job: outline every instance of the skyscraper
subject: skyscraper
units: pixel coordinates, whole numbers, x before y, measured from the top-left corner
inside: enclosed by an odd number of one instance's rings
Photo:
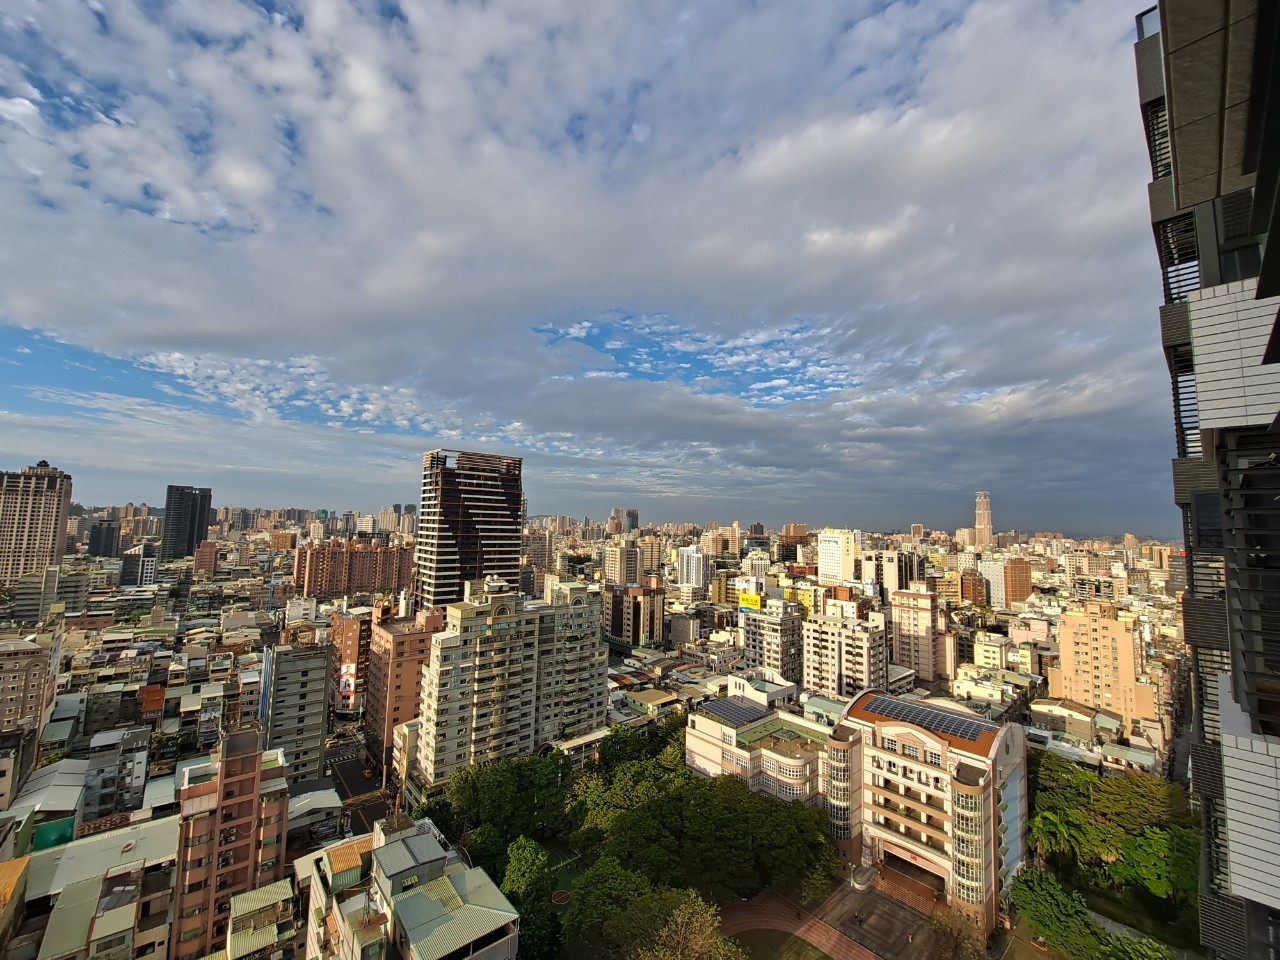
[[[0,472],[0,586],[13,584],[25,574],[60,564],[65,551],[67,519],[69,515],[72,486],[72,477],[42,461],[16,472]]]
[[[516,590],[519,586],[522,522],[522,459],[513,457],[440,449],[424,453],[421,506],[415,549],[415,597],[422,608],[437,607],[464,600],[464,583],[496,575]]]
[[[975,546],[980,550],[990,549],[994,542],[993,536],[992,520],[989,493],[981,491],[976,493],[975,506]]]
[[[1280,405],[1280,282],[1280,248],[1266,242],[1280,193],[1280,144],[1276,135],[1280,97],[1280,17],[1274,4],[1220,0],[1212,3],[1162,2],[1138,15],[1135,50],[1139,97],[1152,170],[1148,194],[1163,288],[1158,324],[1172,384],[1176,453],[1173,463],[1173,499],[1182,512],[1186,551],[1186,587],[1182,595],[1185,638],[1192,655],[1191,786],[1204,813],[1206,882],[1200,896],[1201,940],[1216,958],[1272,957],[1280,935],[1280,815],[1274,799],[1280,788],[1280,600],[1279,440],[1271,428]]]
[[[170,484],[167,488],[165,513],[162,531],[160,554],[160,561],[179,560],[193,555],[196,547],[206,539],[210,520],[211,492],[210,488],[199,488]]]

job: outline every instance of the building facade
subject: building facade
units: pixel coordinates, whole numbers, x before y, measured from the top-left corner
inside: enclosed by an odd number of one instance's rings
[[[946,675],[946,660],[943,639],[944,635],[939,624],[940,614],[937,596],[922,583],[913,581],[909,589],[897,591],[891,594],[893,643],[893,662],[913,670],[918,678],[927,683]]]
[[[546,600],[525,601],[499,580],[489,579],[484,590],[446,608],[446,627],[432,639],[422,692],[417,763],[414,778],[422,789],[445,783],[454,771],[484,760],[528,756],[551,743],[581,736],[606,725],[608,650],[601,633],[600,588],[572,582],[555,584]]]
[[[172,932],[173,960],[195,960],[227,948],[233,896],[283,880],[285,869],[285,840],[288,818],[287,768],[281,750],[261,750],[258,731],[250,729],[224,736],[207,763],[183,768],[177,788],[180,810],[178,871],[174,922]]]
[[[47,692],[50,657],[48,650],[31,640],[2,640],[0,644],[0,734],[12,733],[22,729],[39,729]]]
[[[207,540],[211,509],[211,489],[177,485],[168,485],[166,495],[166,502],[159,557],[162,562],[182,559],[194,555],[195,547]]]
[[[294,783],[317,779],[323,774],[324,742],[328,728],[328,712],[332,703],[333,665],[333,648],[323,644],[285,644],[267,647],[264,652],[260,721],[265,732],[267,745],[282,752],[289,769],[289,782]]]
[[[866,619],[820,614],[810,617],[802,622],[803,652],[803,689],[837,700],[849,698],[866,688],[886,688],[888,681],[888,649],[887,634],[883,614],[870,613]]]
[[[798,683],[803,679],[803,652],[804,646],[801,609],[799,605],[782,600],[769,598],[760,610],[746,609],[741,612],[744,660],[747,667],[762,667],[775,671],[788,681]]]
[[[415,596],[420,608],[432,608],[464,600],[465,583],[495,576],[512,585],[519,584],[523,521],[522,459],[478,453],[439,449],[424,453],[422,492],[415,549]]]
[[[328,600],[355,594],[389,594],[394,597],[413,587],[414,551],[411,546],[394,546],[343,540],[311,541],[297,547],[294,558],[293,581],[300,596]]]
[[[0,586],[11,585],[25,574],[60,564],[65,551],[67,522],[70,515],[72,477],[42,461],[15,472],[0,472]]]
[[[383,618],[378,611],[372,626],[369,653],[369,673],[363,730],[366,745],[375,768],[386,773],[392,752],[395,727],[419,717],[423,671],[429,660],[433,634],[445,626],[444,611],[438,610],[420,611],[415,617]]]

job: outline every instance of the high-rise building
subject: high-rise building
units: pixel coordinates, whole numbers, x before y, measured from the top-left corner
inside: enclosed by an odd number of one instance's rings
[[[548,745],[581,736],[605,726],[608,700],[606,646],[601,637],[600,588],[570,581],[549,586],[547,600],[523,600],[500,581],[490,577],[482,591],[446,608],[447,626],[432,638],[429,666],[423,673],[421,722],[415,778],[419,789],[440,786],[457,770],[483,760],[529,756]]]
[[[647,576],[642,583],[622,584],[606,584],[601,595],[603,632],[605,638],[617,652],[625,654],[638,647],[661,647],[665,641],[664,607],[666,594],[659,578]]]
[[[178,873],[172,937],[174,960],[194,960],[224,949],[228,940],[232,897],[285,879],[285,844],[288,825],[287,765],[280,749],[262,750],[256,728],[225,735],[207,761],[181,769],[177,786],[177,798],[180,805]]]
[[[317,779],[323,774],[324,741],[327,731],[328,712],[332,704],[333,650],[328,644],[297,644],[271,645],[264,650],[261,708],[261,717],[268,747],[281,750],[289,769],[289,781],[294,783]]]
[[[1280,754],[1280,632],[1276,628],[1280,578],[1280,528],[1275,511],[1280,490],[1279,445],[1272,427],[1280,405],[1280,332],[1276,320],[1280,302],[1280,246],[1268,243],[1280,185],[1280,149],[1275,134],[1280,104],[1280,21],[1274,4],[1235,0],[1195,3],[1164,1],[1138,15],[1135,50],[1139,98],[1151,164],[1150,210],[1163,287],[1159,332],[1172,383],[1174,423],[1173,497],[1184,518],[1186,587],[1182,594],[1184,633],[1192,658],[1191,786],[1204,813],[1206,877],[1200,897],[1201,942],[1218,958],[1272,957],[1280,936],[1280,820],[1273,797],[1280,793],[1280,766],[1252,759]]]
[[[912,582],[907,589],[894,592],[891,596],[894,645],[894,663],[912,669],[921,681],[930,682],[945,675],[946,661],[943,640],[943,631],[939,629],[939,607],[936,595],[928,591],[926,585],[920,582]]]
[[[711,564],[708,558],[697,545],[689,545],[678,548],[677,553],[677,583],[681,586],[692,586],[705,589],[710,579]]]
[[[331,638],[334,648],[335,660],[334,709],[338,716],[346,718],[360,715],[365,709],[365,696],[369,673],[369,658],[371,633],[374,610],[369,606],[334,611],[331,616]]]
[[[193,555],[196,547],[207,539],[211,508],[211,489],[177,485],[168,485],[166,496],[166,503],[159,557],[161,562],[181,559]]]
[[[990,498],[987,492],[981,491],[976,493],[975,502],[975,546],[980,550],[987,550],[991,548],[994,542]]]
[[[640,571],[640,551],[629,543],[608,543],[604,549],[604,584],[624,585],[639,583]]]
[[[803,648],[802,615],[799,605],[771,597],[760,610],[743,610],[741,614],[744,661],[748,667],[762,667],[776,671],[789,682],[800,683],[803,679]]]
[[[22,575],[61,563],[66,548],[66,528],[70,510],[72,478],[41,459],[35,466],[28,466],[17,472],[0,472],[0,586],[13,585]]]
[[[386,774],[393,747],[395,727],[418,717],[424,665],[429,661],[433,634],[444,628],[444,614],[442,609],[422,610],[412,616],[387,617],[380,608],[375,613],[369,648],[369,675],[366,691],[366,708],[363,727],[367,749],[376,769]]]
[[[466,583],[496,576],[513,588],[519,584],[522,522],[522,459],[513,457],[440,449],[424,453],[421,507],[415,548],[416,563],[415,596],[421,608],[437,607],[463,600]]]
[[[297,547],[294,557],[293,578],[299,595],[320,600],[334,599],[356,593],[389,594],[396,597],[402,591],[411,589],[413,584],[414,552],[411,546],[386,546],[342,540],[311,540]]]
[[[99,519],[93,522],[89,530],[87,546],[87,554],[92,557],[115,558],[119,556],[120,550],[120,524],[118,520]]]
[[[1027,558],[1015,557],[1005,560],[1003,575],[1004,583],[1004,602],[1009,605],[1025,601],[1033,593],[1031,563]]]
[[[884,615],[873,611],[865,620],[844,616],[815,614],[802,622],[803,650],[803,684],[805,689],[835,699],[847,699],[868,688],[886,688],[888,681],[888,646]]]

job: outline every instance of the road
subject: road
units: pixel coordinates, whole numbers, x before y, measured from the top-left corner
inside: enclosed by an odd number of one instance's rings
[[[387,815],[388,806],[384,797],[378,791],[379,781],[365,778],[363,772],[367,768],[365,760],[359,757],[329,761],[329,753],[348,752],[339,744],[337,749],[326,751],[326,762],[329,766],[335,787],[344,804],[344,811],[351,814],[350,832],[356,835],[371,832],[374,823]]]

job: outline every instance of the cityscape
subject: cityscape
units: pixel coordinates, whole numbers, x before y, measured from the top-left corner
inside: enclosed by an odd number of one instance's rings
[[[669,69],[710,51],[736,63],[735,29],[783,48],[812,36],[757,9],[562,22],[503,11],[251,4],[221,12],[57,4],[22,21],[0,13],[0,130],[26,185],[15,225],[39,252],[51,217],[83,217],[62,264],[150,253],[151,267],[92,266],[42,301],[49,264],[22,251],[0,309],[0,512],[0,958],[25,960],[1262,960],[1280,955],[1280,260],[1265,254],[1280,187],[1280,9],[1244,0],[1165,0],[1123,15],[1126,94],[1125,196],[1146,192],[1150,232],[1136,251],[1092,205],[1078,219],[1147,298],[1145,320],[1112,315],[1116,300],[1073,337],[1043,291],[1045,331],[1012,366],[999,350],[1030,335],[993,292],[988,319],[973,289],[936,317],[947,266],[930,295],[842,287],[820,269],[776,301],[751,284],[778,281],[754,214],[732,232],[670,241],[689,261],[609,240],[583,221],[524,238],[481,223],[520,191],[504,180],[515,157],[584,203],[652,205],[662,229],[687,223],[680,199],[646,192],[681,164],[728,165],[766,192],[771,168],[826,190],[822,113],[803,131],[774,123],[815,92],[748,121],[688,74],[686,114],[657,78],[631,84],[622,135],[587,106],[531,148],[514,114],[569,75],[525,62],[530,48],[598,54],[621,29],[614,54],[669,50]],[[876,54],[899,120],[853,111],[885,143],[944,101],[938,76],[988,88],[1034,27],[994,0],[940,12],[895,2],[835,26],[819,72]],[[1082,0],[1053,7],[1045,64],[1066,37],[1104,65],[1079,79],[1082,94],[1115,78],[1115,11]],[[275,165],[213,145],[252,97],[299,112],[311,70],[340,117],[272,114]],[[413,215],[448,212],[387,258],[370,212],[368,261],[340,263],[354,209],[374,197]],[[807,220],[805,247],[870,269],[920,213],[859,233]],[[447,143],[467,154],[456,170],[426,150],[414,176],[388,117],[398,103],[409,132],[476,121]],[[494,183],[439,209],[406,185],[474,168]],[[160,33],[177,46],[130,78],[132,96],[87,51],[160,51]],[[915,170],[965,167],[963,109],[927,136],[950,146]],[[466,84],[431,93],[412,63],[470,57]],[[617,306],[646,275],[680,274],[665,291],[682,309]],[[161,129],[190,161],[196,189],[143,148]],[[781,52],[758,69],[783,94],[795,65]],[[1061,173],[1102,177],[1104,147]],[[351,173],[350,198],[319,175],[329,162]],[[237,276],[236,243],[260,245],[261,260]],[[829,105],[852,95],[861,67],[833,84]],[[299,312],[316,325],[315,347],[295,343]],[[647,150],[657,178],[647,188],[631,166]],[[645,98],[661,99],[672,126],[654,127]],[[508,299],[527,312],[520,330],[502,324]],[[686,201],[726,180],[680,182]],[[743,255],[717,273],[725,236]],[[161,293],[154,264],[188,290]],[[545,204],[525,180],[525,213]],[[157,222],[189,239],[154,241]]]

